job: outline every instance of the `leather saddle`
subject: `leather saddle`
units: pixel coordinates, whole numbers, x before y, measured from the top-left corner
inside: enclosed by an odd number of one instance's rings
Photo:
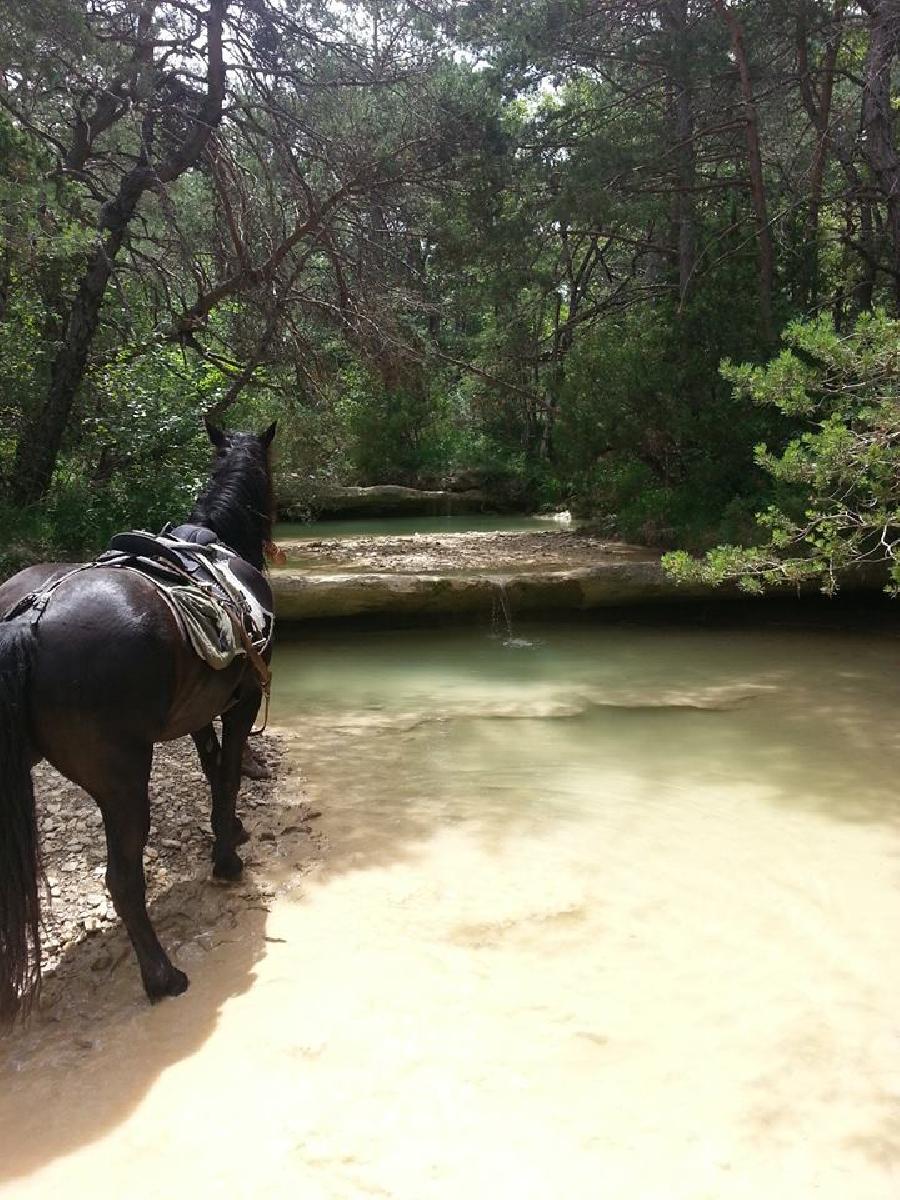
[[[191,570],[186,561],[187,556],[183,556],[173,549],[164,541],[150,534],[137,531],[117,533],[110,540],[108,551],[137,558],[162,559],[180,570]]]
[[[139,560],[145,570],[154,563],[154,571],[164,575],[169,567],[182,581],[185,574],[232,609],[236,604],[242,614],[245,628],[249,617],[255,639],[261,637],[267,645],[271,635],[274,603],[270,586],[264,575],[225,546],[214,532],[203,526],[181,525],[174,528],[168,526],[159,536],[143,531],[130,531],[118,533],[111,538],[107,552],[110,557]],[[247,607],[248,593],[258,607],[254,619]],[[231,579],[229,586],[224,586],[221,573],[224,564]],[[244,599],[236,598],[235,587],[243,589]]]

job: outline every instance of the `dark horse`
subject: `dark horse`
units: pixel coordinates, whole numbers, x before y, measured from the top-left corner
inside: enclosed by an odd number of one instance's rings
[[[107,841],[106,882],[114,904],[134,945],[146,993],[152,1000],[185,991],[187,976],[173,965],[157,938],[146,910],[143,853],[150,825],[148,787],[154,743],[192,734],[212,793],[213,874],[226,880],[238,878],[243,866],[235,847],[247,837],[235,812],[243,750],[262,699],[261,679],[244,654],[223,670],[213,670],[186,645],[171,609],[150,581],[130,570],[99,566],[78,572],[57,587],[37,623],[29,612],[0,623],[0,1024],[10,1022],[24,1001],[27,1007],[40,983],[40,864],[31,768],[43,758],[92,796],[101,810]],[[271,610],[271,592],[263,576],[265,544],[270,540],[273,515],[270,449],[275,425],[259,436],[208,429],[217,454],[211,478],[188,519],[209,529],[246,562],[241,567],[257,594]],[[0,587],[0,618],[20,599],[71,569],[71,564],[46,564],[25,569]],[[221,746],[211,722],[222,715]]]

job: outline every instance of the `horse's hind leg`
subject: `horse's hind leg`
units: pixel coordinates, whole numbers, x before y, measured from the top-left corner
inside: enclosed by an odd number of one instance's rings
[[[243,829],[235,813],[236,798],[239,789],[243,751],[259,707],[260,696],[258,691],[245,695],[222,716],[222,738],[218,774],[213,786],[212,824],[214,837],[213,858],[213,872],[216,877],[231,880],[240,877],[243,864],[236,851]]]
[[[174,966],[160,944],[147,913],[143,856],[150,825],[148,786],[153,746],[135,751],[128,755],[116,753],[115,760],[107,763],[100,779],[94,779],[89,789],[100,807],[105,827],[108,854],[106,882],[116,910],[128,932],[137,956],[146,993],[152,1000],[184,992],[188,985],[188,977]]]
[[[215,794],[220,766],[221,752],[219,741],[214,726],[210,724],[192,735],[204,773],[213,794]],[[241,845],[249,840],[250,834],[246,831],[240,818],[235,814],[234,821],[235,845]]]

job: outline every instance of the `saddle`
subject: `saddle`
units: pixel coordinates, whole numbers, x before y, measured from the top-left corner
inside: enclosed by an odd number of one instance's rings
[[[156,535],[143,531],[126,531],[113,536],[106,552],[96,560],[98,565],[122,565],[124,560],[163,586],[170,578],[174,586],[192,585],[200,589],[236,619],[258,653],[264,653],[270,644],[273,628],[273,602],[270,588],[262,574],[219,541],[215,532],[201,526],[183,525]]]
[[[255,671],[268,700],[271,675],[265,656],[272,639],[274,603],[268,582],[260,572],[219,541],[214,532],[200,526],[182,526],[159,535],[135,530],[113,536],[109,548],[96,558],[53,577],[44,586],[21,597],[7,612],[0,614],[0,621],[26,618],[36,627],[57,588],[75,575],[95,567],[111,567],[136,572],[151,582],[169,607],[186,640],[198,656],[217,671],[229,666],[237,656],[244,654]]]

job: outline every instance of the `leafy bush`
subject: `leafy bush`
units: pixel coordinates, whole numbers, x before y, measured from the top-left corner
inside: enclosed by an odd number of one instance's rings
[[[560,478],[568,481],[574,508],[627,538],[660,545],[708,545],[715,537],[743,535],[753,530],[752,510],[763,501],[764,477],[751,460],[752,445],[778,424],[742,394],[734,395],[716,371],[716,349],[734,339],[730,325],[717,339],[710,328],[698,329],[709,316],[704,307],[677,318],[662,307],[654,312],[625,317],[587,337],[572,349],[559,402],[560,414],[555,435],[555,465]]]

